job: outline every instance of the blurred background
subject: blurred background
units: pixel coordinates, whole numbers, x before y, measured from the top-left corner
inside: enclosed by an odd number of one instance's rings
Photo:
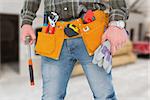
[[[31,87],[29,82],[28,61],[28,52],[27,47],[20,42],[20,38],[21,30],[20,26],[21,24],[20,11],[23,6],[24,0],[0,0],[0,49],[1,53],[0,60],[0,100],[40,100],[42,93],[42,88],[40,67],[41,61],[40,56],[34,54],[34,46],[32,46],[32,55],[34,68],[35,80],[35,86]],[[112,73],[113,77],[113,81],[117,94],[119,100],[150,100],[150,96],[147,94],[150,94],[150,79],[149,75],[150,69],[150,46],[149,42],[150,38],[150,0],[126,0],[128,7],[130,11],[130,16],[127,22],[127,29],[130,34],[130,41],[121,49],[117,51],[113,58],[113,69]],[[67,95],[65,100],[92,100],[92,94],[81,66],[78,62],[74,69],[70,80],[68,86],[67,91]],[[43,23],[43,0],[38,12],[37,17],[34,21],[33,26],[36,33],[41,30],[41,27]]]

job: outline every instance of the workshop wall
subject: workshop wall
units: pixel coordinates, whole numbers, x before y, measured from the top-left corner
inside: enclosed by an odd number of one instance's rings
[[[23,4],[25,0],[11,0],[13,1],[7,0],[0,0],[0,5],[1,3],[0,9],[0,13],[9,14],[14,14],[19,16],[19,27],[21,24],[21,14],[20,16],[21,9],[23,6]],[[20,58],[19,62],[20,66],[19,65],[20,73],[21,75],[26,76],[28,75],[27,62],[27,53],[26,46],[21,43],[20,39],[19,40],[19,44],[18,42],[19,48],[19,53],[20,57],[18,58]],[[35,29],[41,26],[39,25],[42,25],[42,21],[44,21],[40,18],[42,18],[43,8],[43,1],[41,5],[41,6],[38,12],[37,13],[37,17],[34,21],[33,24],[33,28]],[[32,57],[33,55],[34,59],[35,66],[38,66],[35,68],[37,75],[39,72],[40,66],[40,62],[39,64],[40,60],[38,56],[37,58],[34,54],[34,52],[32,52]],[[20,28],[16,30],[20,31],[19,32],[18,34],[20,38],[21,31],[21,28]],[[34,48],[34,46],[31,47]]]

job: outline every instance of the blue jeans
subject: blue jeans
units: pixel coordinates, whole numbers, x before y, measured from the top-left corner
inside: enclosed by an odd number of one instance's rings
[[[42,69],[43,87],[43,93],[42,100],[64,100],[66,94],[66,90],[68,82],[69,79],[72,71],[77,60],[81,63],[91,89],[93,94],[94,100],[116,100],[115,92],[113,88],[112,82],[112,78],[111,73],[106,73],[104,69],[101,67],[96,66],[98,65],[92,64],[92,62],[93,56],[89,56],[87,52],[84,44],[82,38],[75,38],[73,39],[66,39],[64,42],[59,60],[55,60],[50,58],[44,57],[42,55]]]

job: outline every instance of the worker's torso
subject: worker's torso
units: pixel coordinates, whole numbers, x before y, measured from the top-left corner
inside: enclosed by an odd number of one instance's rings
[[[81,15],[82,11],[87,10],[98,10],[96,9],[105,10],[106,8],[107,2],[102,2],[107,0],[45,0],[45,12],[49,11],[47,12],[52,11],[58,13],[60,21],[61,20],[63,20],[69,18],[79,18]]]

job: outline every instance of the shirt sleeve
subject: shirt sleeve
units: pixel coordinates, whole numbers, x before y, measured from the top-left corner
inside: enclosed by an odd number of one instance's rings
[[[110,0],[109,4],[110,2],[110,8],[109,21],[113,21],[124,20],[124,21],[128,19],[129,15],[129,10],[128,12],[127,6],[125,0]]]
[[[21,11],[22,25],[21,25],[22,27],[25,23],[26,24],[32,25],[32,23],[36,16],[36,13],[40,5],[41,1],[42,0],[25,0],[24,5]]]

